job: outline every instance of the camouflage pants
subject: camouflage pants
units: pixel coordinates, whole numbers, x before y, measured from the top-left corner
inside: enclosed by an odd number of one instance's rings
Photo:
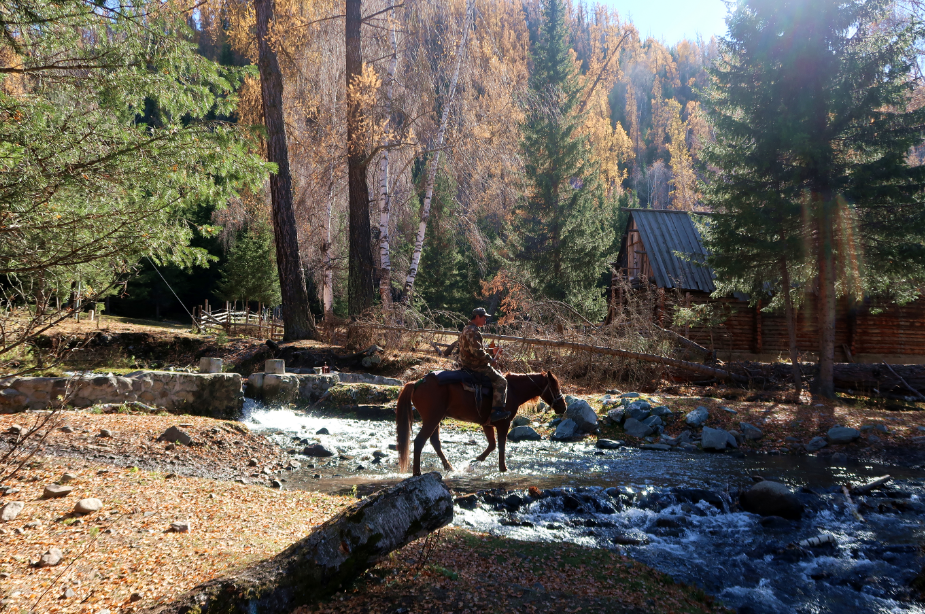
[[[489,365],[482,366],[484,367],[467,368],[467,370],[485,375],[491,381],[492,387],[492,407],[495,408],[506,406],[507,388],[507,381],[502,374]]]

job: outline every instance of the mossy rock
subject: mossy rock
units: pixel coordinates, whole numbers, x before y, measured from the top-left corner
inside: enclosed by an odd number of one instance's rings
[[[324,404],[328,406],[351,406],[392,403],[397,400],[401,390],[401,386],[393,386],[366,384],[338,384],[328,390],[329,395]]]

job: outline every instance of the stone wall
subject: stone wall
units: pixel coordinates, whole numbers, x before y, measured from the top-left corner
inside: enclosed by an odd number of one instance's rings
[[[30,409],[45,409],[56,406],[63,400],[67,406],[82,408],[97,404],[139,402],[169,411],[220,418],[239,418],[243,405],[242,378],[237,373],[213,373],[207,374],[147,371],[124,376],[100,375],[68,378],[38,377],[0,378],[0,414],[16,413]]]
[[[338,384],[339,379],[337,374],[302,374],[286,373],[282,374],[262,373],[254,373],[248,377],[246,389],[246,396],[269,404],[310,403],[317,401],[331,388]]]

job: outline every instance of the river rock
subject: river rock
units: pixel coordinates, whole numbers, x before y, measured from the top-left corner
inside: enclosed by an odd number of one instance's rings
[[[537,441],[543,439],[531,426],[518,426],[510,430],[507,437],[508,440],[513,442],[528,441]]]
[[[24,502],[16,501],[11,501],[0,508],[0,521],[7,522],[15,520],[24,508]]]
[[[530,426],[530,419],[524,416],[516,416],[511,423],[511,427]]]
[[[740,422],[739,424],[743,437],[747,440],[758,440],[763,438],[764,434],[762,430],[747,422]]]
[[[658,443],[665,444],[671,446],[675,446],[679,444],[679,438],[672,437],[661,433]]]
[[[652,443],[650,444],[645,444],[639,447],[644,450],[663,451],[670,451],[672,447],[666,444],[656,443]]]
[[[652,434],[654,432],[654,428],[634,418],[628,418],[624,424],[624,429],[627,434],[636,437],[642,438]]]
[[[579,430],[586,433],[590,433],[597,430],[597,416],[594,410],[587,401],[580,399],[568,406],[566,413],[567,417],[575,422]]]
[[[101,510],[103,505],[101,499],[91,498],[86,498],[78,501],[73,511],[76,514],[84,515],[99,511]]]
[[[171,426],[158,437],[158,441],[166,441],[172,443],[178,443],[189,447],[193,441],[191,436],[176,426]]]
[[[73,487],[55,484],[45,486],[41,499],[46,499],[65,497],[73,491]]]
[[[316,443],[304,448],[302,452],[303,456],[318,457],[329,457],[334,456],[335,452],[324,445],[320,443]]]
[[[722,429],[716,429],[708,427],[703,428],[701,445],[704,450],[725,450],[727,445],[736,448],[738,447],[734,437],[728,432]]]
[[[57,566],[63,560],[63,553],[59,548],[51,547],[42,556],[36,565],[36,566],[40,568]]]
[[[847,444],[856,440],[860,437],[860,433],[857,429],[846,427],[837,426],[830,429],[829,430],[826,437],[829,444]]]
[[[613,410],[608,411],[607,416],[608,418],[618,425],[622,425],[626,418],[626,416],[624,408],[611,409]]]
[[[709,409],[703,406],[699,406],[686,415],[685,421],[688,425],[696,427],[702,426],[709,417]]]
[[[662,418],[673,415],[672,410],[666,406],[662,405],[654,407],[651,411],[651,414]]]
[[[788,487],[782,483],[765,480],[756,484],[740,496],[740,501],[742,508],[749,512],[764,516],[777,516],[792,520],[798,520],[803,514],[803,505]]]
[[[810,453],[819,451],[820,450],[828,445],[828,443],[825,438],[817,436],[813,438],[805,445],[805,449]]]
[[[580,436],[581,432],[577,424],[574,420],[568,418],[561,421],[557,426],[555,431],[551,437],[551,439],[558,441],[565,441],[573,439]]]
[[[620,449],[625,444],[621,441],[606,439],[599,439],[596,443],[596,448],[601,449]]]

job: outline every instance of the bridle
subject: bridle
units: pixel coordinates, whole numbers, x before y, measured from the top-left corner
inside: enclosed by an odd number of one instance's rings
[[[541,389],[540,396],[541,400],[546,391],[552,393],[551,388],[551,379],[547,375],[547,379],[546,388]],[[556,398],[552,399],[551,405],[553,405],[559,401],[564,399],[564,395],[560,392]],[[538,389],[540,389],[540,387],[532,378],[529,374],[528,377],[529,381]]]

